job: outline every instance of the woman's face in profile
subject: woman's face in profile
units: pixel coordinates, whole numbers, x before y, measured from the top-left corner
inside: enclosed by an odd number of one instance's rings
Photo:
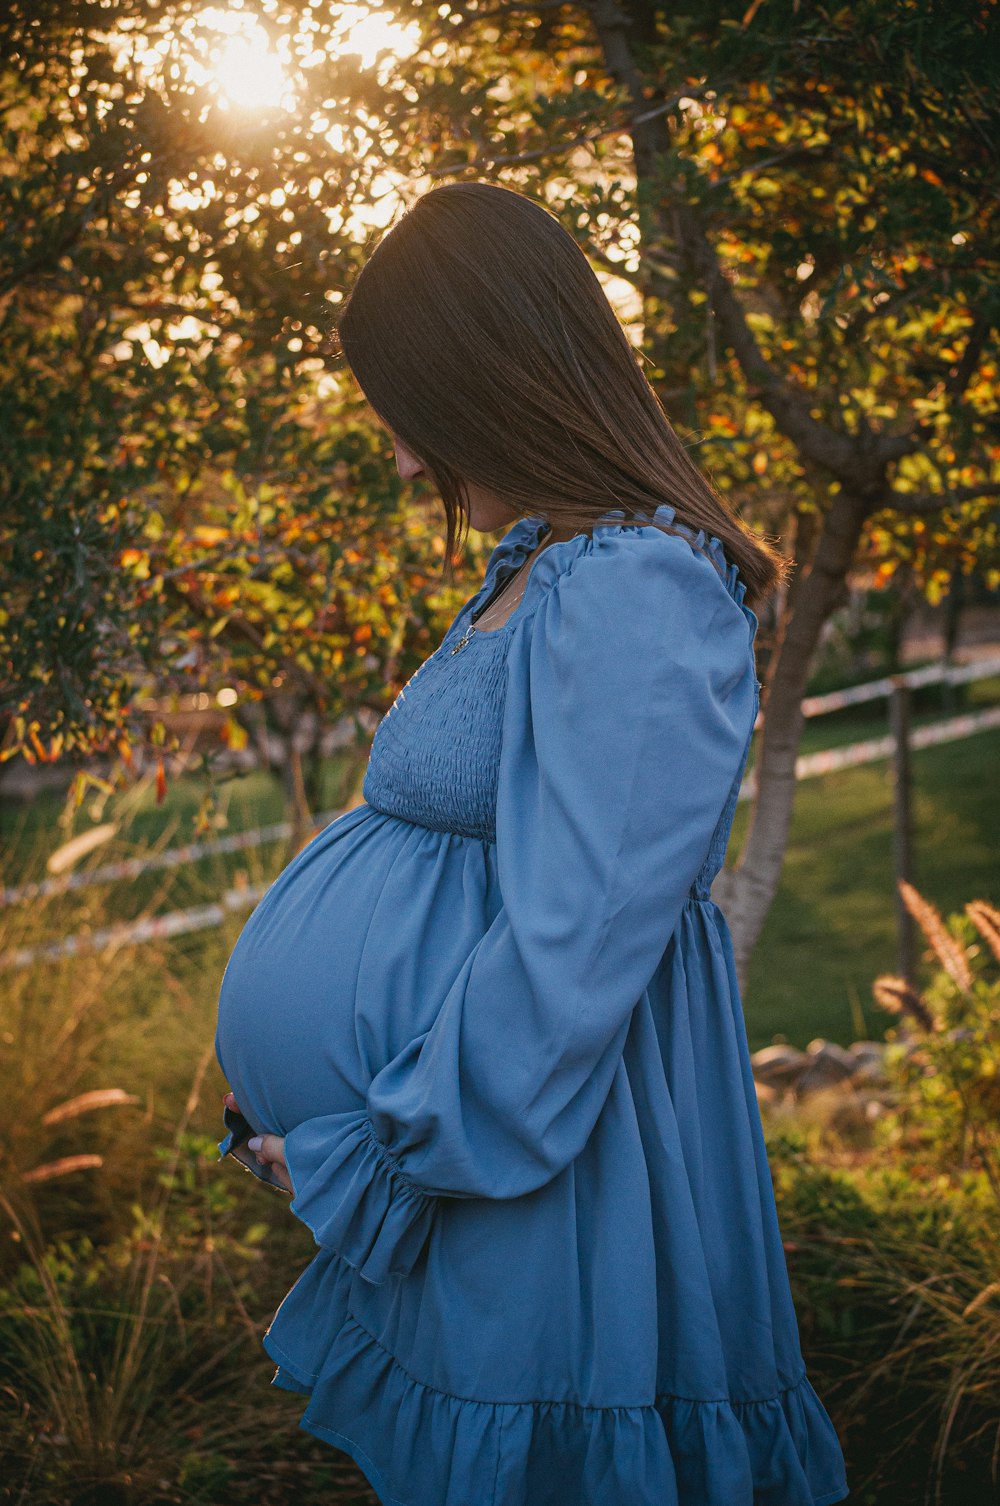
[[[478,531],[491,532],[507,527],[517,514],[494,493],[471,483],[466,483],[466,494],[470,517],[470,526]],[[409,482],[419,477],[427,475],[423,462],[399,437],[392,434],[397,470],[402,480]]]
[[[396,465],[400,478],[407,482],[425,474],[423,463],[404,443],[401,439],[393,435]]]

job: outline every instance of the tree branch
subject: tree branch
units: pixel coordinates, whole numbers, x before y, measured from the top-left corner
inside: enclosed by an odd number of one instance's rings
[[[883,505],[905,515],[922,516],[975,501],[1000,495],[1000,482],[965,486],[944,492],[918,493],[909,493],[890,487]]]
[[[780,165],[805,158],[814,160],[832,157],[832,144],[820,146],[810,146],[801,144],[796,146],[746,164],[718,178],[709,181],[708,186],[710,190],[715,191],[741,178],[752,176],[773,166]]]
[[[426,40],[431,46],[435,40],[448,40],[475,23],[507,18],[522,13],[528,15],[562,9],[571,4],[573,0],[510,0],[510,3],[492,5],[487,8],[472,10],[456,7],[447,18]]]
[[[974,374],[990,332],[990,320],[981,314],[976,314],[961,358],[949,374],[945,385],[950,396],[961,396],[966,390]]]
[[[565,141],[549,142],[539,147],[519,153],[499,155],[481,154],[472,159],[428,169],[426,176],[431,178],[450,177],[461,171],[476,171],[488,168],[521,164],[569,152],[579,147],[589,145],[609,136],[634,133],[635,129],[676,108],[682,99],[698,97],[706,91],[691,87],[648,110],[628,116],[612,125],[588,132]]]
[[[322,677],[291,659],[282,659],[280,667],[313,701],[317,708],[326,707],[331,699],[330,685]],[[246,643],[266,657],[263,632],[241,615],[235,614],[230,616],[220,636],[227,640]],[[185,591],[175,579],[169,579],[166,583],[168,592],[185,605],[200,621],[211,624],[218,620],[218,614],[209,608],[195,587]]]
[[[941,282],[941,273],[936,270],[933,274],[908,288],[902,289],[870,308],[862,309],[849,323],[845,328],[845,335],[852,337],[860,332],[871,322],[883,319],[896,312]]]
[[[670,222],[669,238],[677,245],[706,292],[723,336],[739,363],[751,394],[770,412],[780,430],[798,447],[803,456],[832,473],[855,494],[874,498],[882,491],[885,465],[918,448],[917,435],[878,435],[866,429],[856,436],[833,428],[811,416],[811,397],[790,384],[766,359],[746,317],[745,312],[694,207],[674,195],[663,181],[662,165],[672,148],[662,122],[669,109],[661,105],[657,119],[639,117],[633,122],[632,139],[638,180],[657,187],[651,198],[660,205],[661,220]],[[587,5],[609,72],[637,104],[645,98],[644,82],[634,59],[629,16],[615,0],[590,0]],[[679,291],[668,282],[673,298]]]
[[[131,181],[139,170],[141,163],[122,163],[96,186],[87,202],[81,206],[76,217],[68,204],[63,210],[59,224],[48,229],[45,239],[31,251],[20,265],[9,267],[0,274],[0,297],[5,297],[13,290],[33,280],[39,275],[57,267],[61,258],[77,243],[99,212],[107,212],[119,190]]]

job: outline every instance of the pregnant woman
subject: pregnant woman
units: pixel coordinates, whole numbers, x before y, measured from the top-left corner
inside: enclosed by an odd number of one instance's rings
[[[340,348],[371,407],[392,436],[402,477],[426,476],[445,504],[450,560],[460,519],[487,533],[505,527],[482,583],[379,723],[358,804],[307,843],[271,886],[244,927],[222,978],[216,1049],[229,1086],[221,1151],[288,1192],[319,1249],[278,1310],[263,1340],[279,1384],[308,1398],[301,1426],[353,1456],[385,1506],[828,1506],[848,1495],[840,1442],[804,1367],[751,1070],[729,931],[710,889],[724,856],[759,701],[753,610],[781,577],[778,553],[744,528],[686,456],[582,250],[547,210],[505,187],[462,182],[430,190],[387,232],[362,269],[337,321]]]

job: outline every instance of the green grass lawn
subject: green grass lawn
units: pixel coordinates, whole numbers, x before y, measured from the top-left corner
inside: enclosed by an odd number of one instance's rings
[[[889,731],[887,705],[885,701],[876,701],[807,720],[800,751],[806,754],[886,735]],[[911,699],[911,721],[914,728],[942,721],[953,715],[976,711],[1000,704],[1000,677],[993,677],[953,687],[927,686],[913,693]]]
[[[57,825],[65,804],[62,797],[49,791],[25,806],[10,804],[0,810],[0,843],[3,853],[0,882],[10,886],[44,877],[44,858],[71,836],[84,831],[97,822],[118,823],[121,835],[96,850],[81,866],[92,870],[115,860],[180,846],[268,826],[289,819],[279,781],[266,771],[254,771],[226,780],[220,788],[219,830],[193,837],[193,822],[204,790],[200,779],[190,774],[169,779],[166,799],[159,807],[149,781],[101,804],[86,798],[67,831]],[[274,877],[293,853],[287,839],[273,839],[253,848],[233,853],[212,854],[179,868],[153,869],[122,882],[99,888],[104,920],[129,920],[153,907],[159,911],[207,903],[231,886],[237,873],[245,873],[251,884]],[[341,752],[323,764],[322,809],[339,810],[346,802],[359,765]],[[70,891],[59,900],[60,921],[67,931],[89,916],[93,887]]]
[[[751,964],[744,1002],[752,1050],[780,1035],[800,1046],[819,1034],[844,1043],[863,1035],[879,1036],[890,1021],[873,1007],[870,984],[877,973],[896,970],[892,877],[892,788],[887,761],[803,782],[798,789],[791,841],[781,886]],[[995,813],[1000,734],[994,731],[914,753],[916,884],[942,911],[959,909],[973,897],[1000,902],[1000,850]],[[50,933],[63,935],[113,919],[129,919],[153,904],[160,911],[214,900],[242,871],[252,884],[273,878],[287,860],[285,845],[273,843],[247,852],[215,856],[179,870],[150,873],[124,883],[67,894],[48,910]],[[201,787],[193,777],[173,780],[163,807],[157,807],[151,791],[123,796],[117,810],[128,805],[130,849],[145,843],[161,847],[187,842]],[[47,794],[25,808],[0,811],[4,850],[3,882],[15,883],[67,834],[56,835],[61,798]],[[276,780],[255,772],[227,784],[224,805],[232,831],[280,821],[285,813]],[[196,932],[167,943],[171,962],[192,989],[206,994],[205,1010],[213,1009],[221,974],[217,932]],[[804,751],[882,733],[885,716],[865,706],[848,718],[816,720],[808,729]],[[348,788],[343,756],[331,760],[325,773],[324,806],[337,809]],[[0,922],[8,945],[31,944],[11,911]],[[737,855],[750,811],[742,804],[737,811],[730,856]],[[74,819],[74,830],[84,830],[93,818],[85,806]],[[121,847],[93,854],[94,865],[120,854]],[[113,819],[117,808],[109,801],[103,819]]]
[[[34,1346],[5,1355],[8,1402],[0,1465],[26,1503],[79,1502],[77,1454],[32,1441],[40,1405],[96,1428],[73,1436],[114,1438],[104,1455],[117,1471],[126,1436],[150,1481],[181,1480],[185,1499],[272,1506],[294,1500],[304,1506],[372,1506],[375,1499],[349,1461],[298,1430],[299,1401],[273,1389],[259,1338],[282,1298],[316,1251],[312,1235],[283,1203],[216,1158],[223,1083],[212,1049],[219,985],[249,906],[214,928],[4,974],[0,984],[0,1089],[7,1111],[3,1169],[43,1167],[62,1157],[95,1152],[102,1164],[38,1184],[30,1196],[40,1242],[59,1249],[50,1269],[74,1315],[65,1328],[75,1363],[39,1365],[63,1330],[39,1304]],[[801,783],[783,882],[753,961],[744,1004],[752,1048],[780,1033],[799,1045],[820,1034],[845,1042],[889,1023],[870,1006],[872,977],[895,967],[891,859],[892,778],[885,762]],[[993,1265],[974,1259],[984,1214],[971,1223],[973,1199],[894,1172],[888,1201],[870,1205],[900,1251],[921,1240],[916,1270],[901,1269],[897,1297],[888,1297],[881,1266],[860,1294],[841,1278],[844,1247],[863,1229],[853,1188],[834,1191],[821,1153],[772,1159],[781,1196],[781,1219],[796,1256],[798,1310],[814,1375],[831,1393],[877,1304],[895,1300],[906,1313],[906,1283],[959,1282],[962,1345],[952,1358],[947,1315],[920,1341],[941,1379],[937,1392],[906,1348],[882,1389],[893,1398],[940,1396],[952,1407],[962,1357],[990,1344],[970,1332],[962,1303],[993,1286]],[[924,893],[947,912],[975,897],[1000,898],[995,808],[1000,732],[988,732],[914,755],[917,879]],[[216,899],[242,872],[251,885],[274,878],[289,858],[286,843],[272,844],[0,911],[1,947],[29,945],[138,915]],[[161,807],[148,787],[84,806],[62,827],[63,800],[55,794],[0,812],[0,876],[6,884],[42,876],[46,854],[97,820],[120,820],[121,837],[87,859],[87,868],[121,855],[187,843],[201,791],[200,779],[180,777]],[[286,817],[277,780],[258,772],[227,783],[223,806],[231,832],[276,822]],[[883,732],[877,707],[809,726],[806,750]],[[93,1088],[124,1089],[133,1101],[59,1120],[52,1107]],[[326,766],[322,809],[344,805],[359,773],[342,755]],[[881,1414],[868,1427],[864,1406],[847,1424],[862,1468],[886,1436]],[[7,1240],[0,1282],[12,1281],[25,1247]],[[150,1363],[136,1385],[126,1364],[133,1337]],[[833,1232],[825,1255],[814,1235],[817,1208]],[[750,809],[738,807],[731,856],[739,851]],[[942,1493],[942,1501],[986,1501],[961,1477],[963,1495]],[[169,1181],[163,1236],[148,1237]],[[101,1485],[87,1501],[124,1499]],[[186,1383],[179,1403],[175,1375]]]
[[[863,1035],[879,1036],[891,1020],[873,1006],[870,983],[878,973],[897,970],[893,900],[891,775],[887,761],[804,781],[797,792],[791,841],[779,891],[752,959],[744,1001],[751,1049],[767,1044],[777,1032],[799,1046],[820,1034],[844,1044]],[[1000,844],[997,839],[997,791],[1000,768],[1000,733],[992,731],[914,753],[915,885],[944,913],[958,909],[975,897],[1000,903]],[[750,811],[744,805],[737,810],[731,852],[737,854]]]

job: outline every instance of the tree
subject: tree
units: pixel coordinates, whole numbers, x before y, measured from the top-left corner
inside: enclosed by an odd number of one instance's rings
[[[507,4],[452,9],[439,30],[462,41],[461,64],[478,82],[498,49],[509,64],[499,108],[450,75],[437,84],[436,114],[452,121],[452,137],[435,148],[435,173],[490,168],[559,207],[595,260],[631,281],[642,300],[644,348],[668,412],[695,432],[714,479],[756,526],[780,527],[799,567],[779,611],[766,665],[765,718],[756,758],[757,796],[740,863],[721,874],[717,891],[730,919],[739,968],[744,969],[776,890],[789,834],[805,687],[823,627],[844,599],[849,572],[862,559],[878,563],[883,581],[906,560],[929,592],[977,562],[998,581],[997,512],[1000,478],[997,420],[998,174],[997,16],[988,4],[947,7],[935,0],[802,10],[796,0],[664,10],[637,0],[589,0],[578,7]],[[456,94],[474,101],[461,117],[451,107]]]
[[[331,307],[344,294],[371,226],[373,160],[361,151],[346,155],[314,121],[328,91],[364,96],[369,82],[350,53],[297,76],[303,116],[275,102],[251,114],[212,94],[183,66],[213,34],[211,12],[146,5],[13,5],[0,22],[5,210],[0,231],[0,424],[6,437],[0,477],[1,644],[0,758],[69,759],[80,766],[79,801],[96,752],[112,758],[112,780],[123,776],[137,748],[162,757],[165,729],[142,708],[143,696],[207,690],[235,706],[228,740],[241,740],[261,724],[286,739],[284,772],[300,838],[309,833],[317,760],[303,770],[292,730],[385,705],[430,647],[439,622],[464,599],[458,587],[431,578],[436,539],[426,510],[403,512],[388,439],[322,349]],[[308,32],[316,45],[335,31],[331,19]]]
[[[100,7],[14,7],[6,29],[8,69],[34,122],[15,187],[26,208],[6,252],[19,303],[51,339],[55,295],[71,299],[83,278],[87,315],[67,304],[65,341],[82,352],[91,327],[109,350],[142,318],[178,364],[167,392],[146,372],[127,373],[142,389],[130,472],[115,488],[137,496],[158,477],[175,496],[177,455],[196,478],[182,493],[198,497],[203,457],[243,477],[243,456],[320,388],[323,303],[348,287],[372,226],[352,210],[404,203],[441,178],[489,177],[534,195],[562,217],[601,273],[631,289],[640,313],[631,325],[664,406],[747,522],[783,539],[798,568],[761,639],[766,718],[756,757],[756,806],[740,863],[718,879],[742,971],[778,883],[791,817],[803,693],[819,638],[857,562],[877,563],[883,580],[903,561],[930,592],[956,571],[997,568],[997,123],[995,9],[983,3],[946,8],[941,0],[868,0],[850,9],[724,0],[668,12],[637,0],[436,5],[400,0],[393,50],[364,67],[338,48],[336,13],[292,3],[255,12],[297,95],[294,113],[277,104],[248,119],[211,102],[184,60],[209,22],[187,6],[132,3],[118,7],[112,40]],[[31,411],[59,390],[65,343],[47,356]],[[314,476],[318,453],[303,424],[288,448]],[[210,339],[185,346],[177,318],[201,321]],[[247,490],[268,483],[270,437]],[[239,405],[246,383],[259,394],[253,422]],[[66,438],[65,472],[88,444]],[[309,495],[288,464],[287,497]]]

